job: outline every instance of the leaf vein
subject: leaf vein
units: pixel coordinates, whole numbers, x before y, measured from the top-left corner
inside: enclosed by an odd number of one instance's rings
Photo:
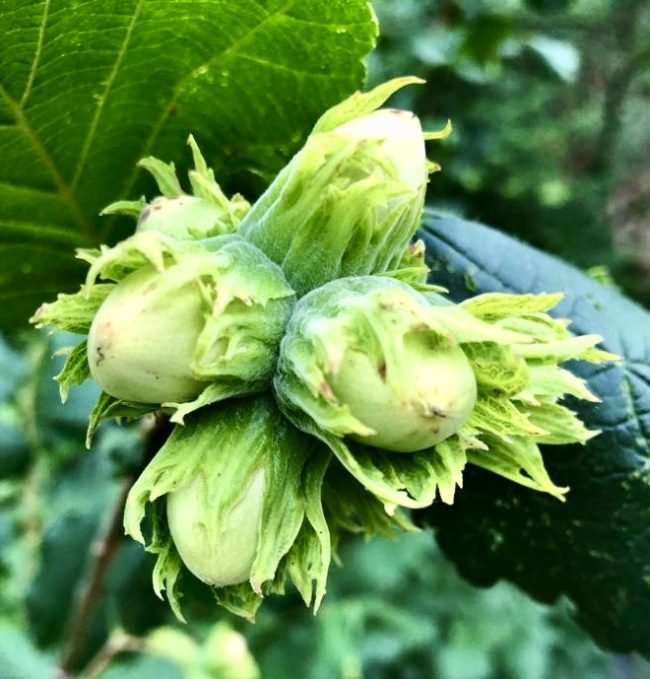
[[[50,0],[45,0],[43,12],[39,28],[36,48],[25,88],[19,104],[21,109],[23,109],[31,93],[32,88],[41,58],[44,40],[45,30],[49,16]]]
[[[72,191],[76,188],[87,160],[88,154],[92,145],[106,101],[117,76],[120,67],[123,61],[132,37],[135,25],[143,5],[143,0],[138,0],[120,47],[117,53],[115,61],[105,84],[104,90],[98,100],[93,117],[80,154],[71,184]]]
[[[69,185],[67,184],[52,157],[30,124],[24,112],[17,102],[12,98],[4,87],[0,83],[0,96],[12,111],[18,127],[28,140],[43,164],[50,174],[59,194],[69,209],[73,218],[82,229],[89,240],[93,242],[91,225],[84,216]]]
[[[177,84],[167,105],[163,107],[161,114],[144,144],[140,157],[146,156],[151,150],[171,110],[178,99],[186,83],[213,66],[226,57],[237,52],[252,36],[277,17],[286,14],[296,0],[288,0],[284,5],[274,12],[267,15],[235,42],[217,55],[208,60],[180,79]],[[135,182],[138,175],[139,168],[136,166],[128,176],[119,195],[128,196]],[[102,234],[102,240],[104,240],[112,224],[108,223]]]
[[[11,230],[15,232],[20,232],[32,235],[38,238],[56,238],[59,242],[64,243],[74,248],[77,241],[75,233],[68,230],[64,227],[60,225],[37,222],[32,222],[24,220],[6,220],[0,218],[0,226],[4,227],[0,235],[0,242],[6,242],[10,243],[15,242],[6,238],[7,230]]]
[[[56,198],[60,198],[58,191],[54,188],[47,188],[31,186],[31,185],[6,182],[0,181],[0,192],[2,189],[20,192],[31,193],[42,196],[52,196]]]
[[[305,70],[274,62],[240,52],[238,52],[232,56],[234,56],[239,59],[246,60],[261,66],[283,71],[290,73],[318,78],[330,79],[330,80],[345,77],[342,75],[336,75],[330,72],[321,73],[314,71]]]

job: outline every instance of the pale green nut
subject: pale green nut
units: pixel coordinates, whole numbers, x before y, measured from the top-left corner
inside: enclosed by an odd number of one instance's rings
[[[389,278],[369,276],[337,280],[310,293],[298,302],[282,343],[274,386],[280,402],[289,415],[302,411],[322,430],[390,451],[405,453],[429,448],[455,434],[470,416],[477,397],[477,383],[469,360],[455,339],[432,315],[427,300],[407,285]]]
[[[173,163],[166,163],[152,156],[142,158],[137,165],[152,174],[161,194],[148,204],[143,196],[137,200],[120,200],[109,205],[102,210],[101,215],[126,215],[137,219],[137,232],[155,232],[180,240],[196,240],[235,232],[240,222],[250,208],[250,204],[238,193],[229,198],[224,194],[215,178],[214,171],[209,167],[194,138],[191,134],[188,139],[195,167],[187,172],[193,195],[188,195],[181,185]]]
[[[189,258],[161,273],[150,265],[131,274],[119,283],[100,307],[92,323],[88,337],[88,360],[92,377],[106,393],[122,400],[146,403],[161,403],[169,401],[183,401],[196,397],[207,384],[195,378],[191,369],[198,340],[204,325],[203,304],[200,285],[195,272],[197,260]]]
[[[352,120],[336,128],[334,134],[359,142],[379,142],[377,152],[393,165],[398,180],[416,190],[421,189],[427,180],[427,167],[423,131],[418,117],[413,112],[397,109],[381,109],[369,114]]]
[[[153,575],[155,591],[166,590],[172,606],[179,616],[177,581],[182,565],[196,577],[213,588],[219,601],[241,615],[252,616],[263,595],[276,590],[288,575],[292,578],[306,602],[317,606],[323,595],[330,555],[329,531],[321,503],[322,478],[330,456],[316,439],[305,435],[288,422],[269,393],[232,400],[192,413],[184,427],[178,425],[130,490],[125,509],[124,526],[127,533],[144,544],[142,525],[149,503],[153,503],[154,526],[148,549],[159,556]]]
[[[139,234],[102,254],[93,264],[89,276],[90,286],[96,275],[115,276],[120,266],[135,269],[119,280],[96,312],[89,331],[87,345],[90,373],[105,393],[121,401],[164,405],[177,409],[172,420],[181,423],[185,414],[208,403],[229,397],[263,390],[270,383],[274,370],[280,341],[296,298],[279,268],[254,246],[235,235],[226,235],[187,244],[154,232]]]
[[[195,239],[213,236],[228,232],[230,228],[226,220],[227,216],[221,207],[203,198],[187,195],[182,195],[175,197],[158,197],[145,206],[138,218],[137,231],[156,231],[180,239]]]
[[[282,267],[289,282],[299,295],[337,278],[386,272],[398,268],[404,252],[419,226],[429,173],[434,169],[425,156],[425,140],[445,137],[449,130],[431,134],[424,132],[417,117],[412,112],[379,108],[388,97],[403,86],[420,81],[413,78],[403,78],[385,83],[369,93],[354,95],[325,113],[317,123],[304,146],[278,175],[240,224],[240,232]]]
[[[167,495],[167,514],[169,530],[179,555],[190,572],[202,581],[217,588],[242,583],[249,579],[257,551],[258,533],[262,513],[266,478],[263,466],[254,472],[244,488],[242,494],[219,523],[206,520],[206,513],[210,513],[210,507],[205,502],[212,492],[218,492],[218,488],[210,488],[208,476],[198,475],[187,485]]]
[[[409,385],[409,393],[403,395],[402,390],[396,391],[387,381],[383,363],[378,366],[361,350],[348,349],[337,371],[329,374],[329,384],[337,400],[349,406],[352,415],[376,434],[351,434],[351,438],[369,445],[397,452],[409,452],[428,448],[453,435],[468,418],[476,398],[476,382],[468,360],[460,347],[451,342],[432,341],[424,330],[406,334],[404,341],[405,354],[400,364],[400,375]]]

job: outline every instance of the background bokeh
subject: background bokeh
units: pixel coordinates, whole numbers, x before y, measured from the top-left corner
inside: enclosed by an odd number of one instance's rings
[[[650,306],[650,34],[650,2],[633,0],[375,0],[381,31],[379,46],[369,60],[370,85],[405,72],[423,76],[428,84],[404,91],[395,104],[414,109],[430,129],[452,119],[455,134],[431,151],[444,170],[431,179],[429,203],[444,211],[483,221],[572,262]],[[136,544],[124,541],[110,566],[82,651],[85,679],[132,677],[137,679],[290,677],[355,679],[359,677],[469,679],[526,678],[644,679],[650,677],[650,665],[636,656],[615,656],[600,650],[572,621],[571,603],[561,600],[552,608],[535,603],[507,583],[482,591],[465,584],[438,551],[429,531],[401,538],[399,543],[350,541],[341,546],[342,568],[334,566],[325,603],[315,619],[294,594],[268,601],[252,627],[219,610],[204,592],[189,598],[188,626],[179,626],[148,585],[151,561]],[[86,417],[96,397],[92,384],[73,391],[66,407],[59,405],[51,354],[67,342],[32,332],[0,348],[0,679],[50,677],[62,648],[65,629],[96,535],[105,528],[125,477],[138,466],[143,433],[136,427],[104,426],[90,455],[82,451]]]
[[[374,3],[382,27],[378,50],[371,55],[370,81],[377,82],[397,73],[412,73],[427,79],[426,87],[406,89],[400,103],[415,110],[431,128],[451,118],[455,134],[433,151],[444,171],[431,180],[429,202],[465,217],[480,220],[587,269],[597,267],[595,275],[608,271],[624,292],[648,305],[650,301],[650,28],[650,4],[643,0],[379,0]]]

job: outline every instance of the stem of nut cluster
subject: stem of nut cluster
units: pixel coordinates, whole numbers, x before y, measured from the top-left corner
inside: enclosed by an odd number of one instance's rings
[[[125,481],[113,510],[110,522],[104,534],[91,545],[91,564],[78,596],[77,603],[68,630],[67,639],[57,679],[68,676],[76,661],[84,640],[90,618],[102,594],[108,569],[122,541],[123,533],[122,525],[124,508],[129,490],[135,481],[135,475],[130,475]]]
[[[83,645],[91,617],[102,596],[107,572],[124,538],[123,521],[124,508],[129,491],[139,475],[139,471],[130,474],[126,477],[113,509],[108,526],[91,547],[90,562],[86,575],[81,585],[67,631],[63,654],[55,679],[69,679]],[[143,462],[142,467],[146,465],[161,446],[170,432],[169,417],[159,414],[145,433]]]
[[[128,651],[143,651],[145,646],[145,640],[120,632],[114,632],[107,640],[87,666],[79,676],[79,679],[95,679],[101,675],[104,670],[108,667],[115,656]]]

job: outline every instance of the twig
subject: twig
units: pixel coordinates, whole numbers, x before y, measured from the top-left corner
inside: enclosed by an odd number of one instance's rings
[[[144,640],[138,638],[127,634],[121,631],[115,631],[107,640],[87,666],[79,676],[79,679],[94,679],[99,676],[108,666],[116,655],[129,651],[143,651],[145,644]]]
[[[134,474],[126,479],[114,508],[109,524],[104,534],[91,547],[91,565],[86,579],[80,592],[71,622],[68,629],[67,640],[59,670],[56,679],[63,679],[70,676],[71,671],[74,666],[83,643],[91,616],[103,592],[105,577],[112,560],[122,541],[123,535],[123,516],[127,495],[136,478]]]
[[[86,577],[81,586],[68,629],[62,659],[54,679],[70,679],[81,651],[91,617],[102,596],[107,572],[123,540],[123,515],[128,493],[142,470],[138,469],[126,477],[120,493],[113,509],[108,526],[101,536],[91,547],[90,562]],[[170,432],[169,418],[159,413],[144,433],[144,453],[141,468],[146,465],[161,446]]]
[[[647,58],[647,50],[636,51],[635,47],[638,41],[640,21],[640,14],[644,6],[644,0],[628,0],[626,6],[617,9],[616,21],[614,21],[614,33],[620,56],[619,64],[610,73],[606,83],[602,111],[602,124],[595,148],[593,170],[611,176],[612,159],[623,125],[623,107],[633,80],[643,67]]]

